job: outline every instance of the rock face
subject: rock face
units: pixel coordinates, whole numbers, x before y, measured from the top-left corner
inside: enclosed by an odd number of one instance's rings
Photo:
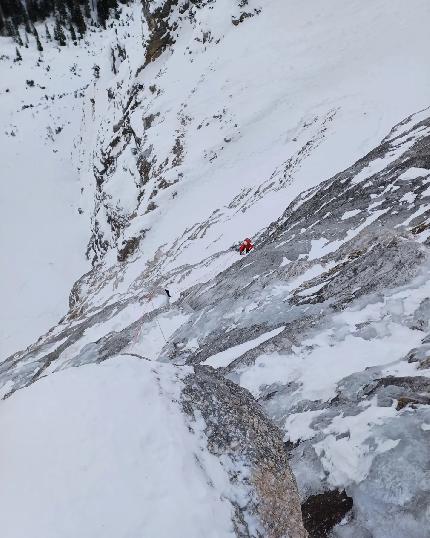
[[[348,497],[344,491],[333,490],[322,494],[309,496],[302,508],[303,512],[303,517],[305,526],[309,533],[309,536],[317,538],[321,536],[326,536],[336,524],[340,523],[343,519],[351,510],[353,506],[352,498]]]
[[[174,6],[178,5],[178,0],[169,0],[162,3],[154,9],[150,0],[142,1],[144,17],[145,16],[150,33],[146,49],[146,55],[144,67],[149,63],[159,57],[170,44],[171,46],[174,42],[170,32],[177,24],[170,27],[169,22],[169,17]],[[188,3],[182,2],[180,9],[182,12],[186,11]]]
[[[245,507],[236,506],[235,528],[237,536],[255,536],[250,521],[257,521],[259,525],[257,536],[301,538],[308,535],[303,527],[297,488],[294,478],[290,472],[286,453],[280,432],[267,418],[248,392],[229,381],[209,367],[196,366],[195,373],[184,379],[186,387],[182,394],[182,398],[185,411],[193,417],[202,416],[205,422],[205,431],[210,452],[221,458],[228,456],[232,462],[229,471],[233,483],[243,481],[252,493]]]

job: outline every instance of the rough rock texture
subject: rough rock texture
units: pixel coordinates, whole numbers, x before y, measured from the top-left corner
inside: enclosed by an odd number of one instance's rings
[[[145,63],[143,67],[160,56],[168,46],[173,44],[174,40],[170,32],[172,29],[169,24],[169,16],[173,7],[178,5],[178,0],[170,0],[163,2],[161,6],[155,8],[151,8],[152,1],[148,0],[142,0],[143,12],[147,21],[148,27],[150,34],[147,42]],[[181,2],[181,11],[185,11],[187,2]]]
[[[204,418],[209,451],[220,457],[227,455],[232,460],[232,467],[229,471],[233,481],[243,480],[253,492],[251,499],[244,508],[237,506],[235,526],[238,536],[255,536],[247,522],[250,516],[261,523],[262,529],[257,535],[278,538],[284,537],[297,538],[308,536],[302,525],[300,502],[294,477],[289,468],[287,456],[279,430],[264,414],[249,392],[239,387],[215,372],[212,368],[197,366],[194,373],[185,379],[186,387],[182,394],[184,408],[187,413],[193,416],[197,414]]]
[[[348,497],[344,491],[333,490],[325,492],[321,494],[309,496],[307,500],[303,503],[302,508],[304,524],[309,533],[310,538],[321,538],[327,536],[335,525],[341,522],[352,508],[353,504],[352,498]]]

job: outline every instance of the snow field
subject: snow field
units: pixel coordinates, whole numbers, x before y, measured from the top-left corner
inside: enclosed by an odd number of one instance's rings
[[[0,449],[0,516],[2,537],[21,538],[28,536],[51,538],[117,538],[121,536],[130,538],[183,536],[215,538],[233,536],[230,504],[221,496],[230,494],[228,477],[218,459],[208,453],[201,433],[191,434],[179,406],[180,378],[189,371],[186,367],[180,371],[169,365],[156,365],[130,357],[118,356],[101,364],[71,368],[51,375],[12,396],[0,406],[0,428],[3,440]]]
[[[227,249],[245,237],[254,235],[278,217],[295,196],[345,168],[377,144],[396,122],[428,104],[430,78],[422,71],[423,53],[428,42],[425,22],[430,15],[427,3],[421,0],[405,14],[401,1],[380,0],[365,7],[358,0],[347,3],[334,0],[328,3],[271,0],[264,5],[260,14],[235,27],[231,23],[231,3],[220,0],[209,7],[195,10],[196,24],[183,20],[174,34],[175,44],[156,61],[139,73],[138,82],[142,84],[141,105],[130,112],[130,122],[137,135],[145,141],[141,149],[159,164],[167,160],[172,163],[172,149],[178,136],[183,147],[180,165],[168,165],[161,175],[168,181],[178,181],[155,196],[156,209],[146,214],[147,201],[157,185],[156,174],[151,175],[141,202],[130,224],[123,232],[124,239],[140,235],[143,229],[149,229],[137,259],[128,265],[117,292],[124,293],[146,262],[162,251],[160,269],[164,274],[184,264],[193,265]],[[137,173],[135,157],[128,148],[119,155],[117,167],[104,186],[105,193],[114,198],[110,204],[121,209],[125,215],[133,213],[130,202],[136,194]],[[112,126],[122,118],[122,109],[102,100],[96,104],[96,115],[101,117],[99,131],[104,147],[113,137]],[[126,102],[133,79],[128,81],[129,61],[119,65],[120,88],[115,90],[117,101]],[[398,65],[393,59],[412,58],[410,69],[421,83],[412,85],[398,77]],[[139,42],[124,38],[124,45],[133,58],[138,58]],[[101,207],[100,224],[108,240],[112,233],[104,221]],[[150,128],[143,130],[142,115],[154,117]],[[108,264],[116,264],[116,255],[114,249],[105,257]],[[202,35],[209,30],[213,41],[202,43]],[[147,89],[152,83],[158,88],[154,94]],[[105,90],[103,86],[96,90],[102,95]]]

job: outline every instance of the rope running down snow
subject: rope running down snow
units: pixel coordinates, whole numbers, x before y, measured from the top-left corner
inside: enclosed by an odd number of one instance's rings
[[[158,326],[165,342],[167,345],[167,340],[164,334],[160,324],[158,320],[158,316],[155,316],[155,319]],[[151,297],[150,300],[150,301],[154,311],[155,309],[153,302]]]

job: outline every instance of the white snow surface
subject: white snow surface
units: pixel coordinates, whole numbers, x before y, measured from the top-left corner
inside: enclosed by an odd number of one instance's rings
[[[341,220],[346,220],[354,216],[358,215],[361,211],[362,210],[357,209],[355,210],[353,210],[345,212],[341,218]]]
[[[38,53],[32,40],[29,47],[21,50],[23,61],[14,63],[15,45],[8,38],[0,37],[0,117],[3,125],[0,134],[0,157],[2,164],[0,175],[0,210],[2,217],[0,232],[0,247],[2,254],[2,266],[0,284],[0,303],[8,307],[0,309],[0,357],[4,357],[28,345],[57,322],[67,312],[69,292],[73,282],[90,268],[84,251],[89,238],[89,213],[79,214],[78,207],[85,208],[85,202],[80,191],[82,185],[74,156],[75,142],[82,127],[83,87],[90,81],[95,52],[71,45],[61,49],[47,43],[42,54]],[[75,63],[77,67],[75,74],[70,71]],[[38,32],[44,36],[43,24]],[[29,86],[27,81],[33,81],[35,86]]]
[[[178,402],[181,384],[180,376],[188,373],[186,368],[181,372],[169,365],[154,364],[131,357],[119,356],[100,364],[68,369],[51,375],[15,394],[0,405],[0,429],[2,436],[0,451],[0,507],[1,535],[6,538],[22,538],[31,536],[39,538],[111,538],[126,537],[130,538],[186,536],[190,538],[234,536],[231,521],[231,505],[221,496],[230,494],[227,474],[216,457],[203,448],[203,434],[190,432]]]
[[[398,179],[400,180],[407,181],[414,179],[418,177],[424,177],[428,175],[428,170],[423,168],[411,167],[406,171],[401,174]]]
[[[347,312],[335,321],[335,328],[330,330],[304,342],[301,348],[295,354],[284,356],[277,353],[260,356],[256,361],[254,366],[246,369],[240,379],[240,384],[252,392],[255,397],[260,397],[260,388],[276,382],[288,383],[294,381],[300,384],[297,396],[303,399],[316,400],[320,399],[327,400],[336,395],[336,386],[339,381],[350,374],[361,371],[368,367],[386,364],[400,358],[421,341],[422,333],[408,329],[400,325],[394,326],[388,323],[385,328],[387,335],[375,340],[369,341],[358,336],[339,333],[338,323],[343,323],[339,320],[347,319]]]
[[[249,340],[245,343],[234,346],[216,354],[206,359],[202,364],[209,365],[215,368],[226,367],[234,360],[255,347],[279,334],[285,327],[283,326],[267,332],[254,339]]]

